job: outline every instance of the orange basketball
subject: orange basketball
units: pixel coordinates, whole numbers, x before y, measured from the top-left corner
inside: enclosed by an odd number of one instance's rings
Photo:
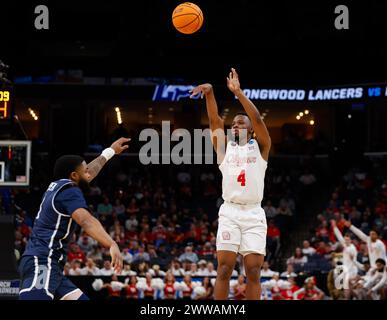
[[[195,4],[188,2],[186,2],[181,4],[176,7],[172,14],[172,21],[175,28],[180,32],[186,34],[191,34],[197,31],[201,28],[204,19],[203,14],[200,8]]]

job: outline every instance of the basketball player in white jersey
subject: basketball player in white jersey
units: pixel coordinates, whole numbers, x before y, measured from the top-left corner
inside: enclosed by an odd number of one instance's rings
[[[351,237],[347,234],[343,237],[339,229],[337,228],[335,220],[331,220],[331,224],[335,235],[340,244],[343,246],[343,268],[344,284],[343,282],[345,299],[350,300],[350,294],[351,290],[350,285],[352,280],[356,277],[358,273],[357,263],[357,250],[352,242]]]
[[[369,231],[369,237],[359,229],[352,225],[351,221],[346,221],[344,225],[350,229],[354,234],[367,244],[368,251],[371,268],[376,268],[376,260],[380,258],[387,262],[386,248],[383,242],[379,238],[378,232],[374,230]]]
[[[260,278],[260,272],[265,256],[267,226],[265,213],[261,206],[263,195],[265,173],[271,145],[271,140],[267,129],[256,106],[245,96],[240,86],[238,75],[235,69],[231,69],[227,81],[227,85],[230,90],[238,99],[247,114],[237,114],[233,119],[231,131],[231,139],[227,142],[224,130],[224,122],[219,113],[212,86],[208,84],[203,84],[193,89],[191,97],[200,94],[206,98],[206,104],[212,136],[212,142],[217,153],[219,167],[222,173],[223,179],[222,185],[224,202],[219,211],[219,218],[217,238],[217,257],[218,261],[217,276],[214,292],[215,299],[227,299],[229,292],[229,281],[235,266],[237,255],[242,254],[247,283],[246,290],[246,299],[253,300],[259,300],[261,295]]]

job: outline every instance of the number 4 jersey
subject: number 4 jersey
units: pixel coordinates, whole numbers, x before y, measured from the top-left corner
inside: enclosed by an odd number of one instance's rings
[[[223,194],[222,196],[225,201],[243,205],[260,204],[263,198],[265,172],[267,167],[267,162],[263,159],[257,141],[252,138],[249,142],[242,146],[232,141],[228,142],[224,159],[219,167],[222,173],[223,179],[222,184]]]

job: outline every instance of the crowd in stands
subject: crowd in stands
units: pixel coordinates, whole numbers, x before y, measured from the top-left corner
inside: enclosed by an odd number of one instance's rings
[[[334,190],[328,203],[322,213],[317,215],[315,225],[311,232],[310,239],[303,241],[302,246],[296,248],[294,253],[286,262],[297,272],[329,272],[328,285],[330,295],[336,299],[381,299],[386,297],[387,275],[385,266],[386,260],[387,234],[387,173],[384,159],[376,159],[368,162],[366,168],[360,167],[351,168],[340,180]],[[345,245],[344,241],[340,242],[337,236],[337,231],[343,235],[348,235],[355,248],[357,274],[351,280],[348,285],[348,295],[344,297],[344,290],[338,290],[334,283],[339,274],[343,264],[343,252]],[[380,258],[379,265],[375,262]]]
[[[64,271],[68,276],[81,276],[92,275],[98,278],[105,276],[117,277],[106,283],[96,282],[92,285],[97,290],[109,292],[110,297],[153,298],[178,298],[211,299],[216,272],[216,246],[217,212],[222,202],[220,176],[216,169],[199,170],[199,174],[183,166],[179,170],[135,167],[125,171],[117,169],[113,179],[107,179],[111,172],[91,184],[91,191],[86,197],[91,211],[101,222],[109,233],[120,246],[124,260],[124,267],[121,275],[114,275],[110,262],[109,253],[81,230],[75,232],[70,242],[67,260]],[[332,271],[333,253],[339,254],[342,250],[333,232],[330,220],[335,220],[343,235],[347,230],[346,221],[351,221],[353,225],[368,235],[371,229],[377,231],[386,245],[386,225],[385,221],[387,190],[387,178],[381,174],[370,173],[359,170],[350,170],[339,183],[324,211],[317,216],[310,238],[304,241],[287,261],[285,269],[278,263],[281,257],[281,249],[297,215],[299,193],[316,183],[316,177],[307,170],[297,171],[268,168],[265,184],[265,201],[263,206],[267,216],[268,228],[266,261],[262,269],[262,299],[322,299],[327,297],[316,285],[316,278],[309,277],[301,283],[295,280],[300,273],[327,272]],[[25,201],[27,191],[18,190],[12,196],[16,221],[15,242],[16,254],[19,258],[24,250],[36,213],[18,203]],[[230,285],[230,299],[244,299],[244,279],[242,262],[239,258]],[[354,238],[359,263],[366,265],[369,259],[366,244],[358,238]],[[269,265],[274,265],[279,272],[272,271]]]

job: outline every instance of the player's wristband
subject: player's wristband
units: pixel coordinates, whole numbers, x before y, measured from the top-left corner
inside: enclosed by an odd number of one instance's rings
[[[102,151],[101,155],[108,161],[115,155],[115,151],[111,148],[107,148]]]

